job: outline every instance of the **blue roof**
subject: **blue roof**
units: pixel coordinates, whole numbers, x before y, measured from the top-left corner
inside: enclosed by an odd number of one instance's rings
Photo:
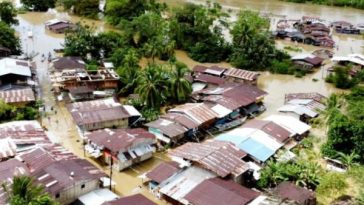
[[[240,144],[245,140],[246,140],[247,137],[238,136],[234,135],[224,134],[222,134],[217,137],[214,139],[221,141],[226,141],[231,142],[237,146],[239,146],[239,144]]]
[[[265,161],[273,155],[275,154],[275,150],[273,150],[260,143],[256,141],[251,138],[249,138],[247,139],[238,145],[239,148],[245,152],[249,154],[255,158],[259,160],[264,162]]]

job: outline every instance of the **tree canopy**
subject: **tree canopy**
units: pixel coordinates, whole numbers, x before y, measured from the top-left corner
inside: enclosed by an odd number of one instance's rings
[[[105,11],[106,17],[108,22],[113,25],[119,25],[124,20],[130,21],[139,16],[143,14],[147,11],[151,11],[154,12],[159,13],[165,9],[167,7],[166,4],[157,3],[155,0],[107,0],[106,2]]]
[[[237,21],[231,31],[233,38],[233,46],[232,53],[229,59],[232,64],[237,67],[246,69],[255,70],[267,70],[272,64],[274,60],[282,61],[286,56],[280,51],[275,48],[274,39],[271,38],[269,32],[269,21],[262,17],[261,18],[257,12],[246,10],[240,13]]]
[[[22,51],[21,50],[20,42],[19,38],[15,35],[15,30],[5,23],[1,21],[0,22],[0,46],[3,46],[11,50],[11,52],[13,55],[17,55],[21,54]]]
[[[59,204],[53,200],[49,195],[49,194],[45,192],[43,187],[39,185],[36,185],[32,179],[28,176],[16,176],[13,178],[13,182],[11,186],[11,189],[6,191],[9,193],[9,201],[10,205],[56,205]]]
[[[40,11],[46,11],[50,8],[54,8],[55,6],[56,0],[21,0],[22,5],[27,9],[29,10]]]
[[[215,3],[213,4],[208,4],[207,7],[201,5],[187,4],[183,7],[175,10],[173,19],[171,21],[171,27],[173,31],[174,38],[177,44],[177,48],[186,50],[191,58],[200,62],[219,62],[226,59],[228,56],[230,51],[230,47],[223,37],[222,32],[223,27],[227,24],[224,20],[224,17],[227,17],[227,14],[221,11],[221,6]]]
[[[0,20],[5,23],[9,25],[16,25],[19,23],[17,19],[16,18],[17,12],[12,3],[13,2],[7,1],[3,1],[5,2],[0,2]]]
[[[347,106],[344,107],[340,106],[335,106],[329,107],[328,115],[328,138],[327,143],[323,145],[322,150],[323,154],[330,157],[339,157],[338,152],[348,155],[359,156],[353,159],[364,163],[364,108],[364,87],[361,86],[353,88],[352,93],[348,94],[340,98],[344,98],[341,103],[345,103]]]

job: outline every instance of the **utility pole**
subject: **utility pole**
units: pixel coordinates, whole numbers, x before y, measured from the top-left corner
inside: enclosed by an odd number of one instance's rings
[[[112,179],[113,165],[113,156],[111,151],[110,155],[111,159],[110,160],[110,183],[109,188],[111,192],[112,190]]]

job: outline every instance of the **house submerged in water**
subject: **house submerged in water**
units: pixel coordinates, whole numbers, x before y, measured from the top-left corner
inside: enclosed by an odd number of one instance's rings
[[[106,163],[113,166],[114,169],[120,171],[129,167],[135,164],[146,160],[152,157],[152,156],[155,151],[154,145],[155,143],[155,136],[147,131],[141,128],[137,128],[135,129],[106,129],[94,131],[90,133],[86,134],[88,141],[87,145],[85,145],[85,149],[92,157],[97,158],[101,158]]]

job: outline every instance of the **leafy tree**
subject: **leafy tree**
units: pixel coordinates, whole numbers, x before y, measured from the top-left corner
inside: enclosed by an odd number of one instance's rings
[[[179,103],[187,101],[189,97],[192,92],[192,86],[190,82],[186,79],[186,75],[190,72],[189,71],[188,67],[184,64],[179,62],[177,62],[174,67],[174,68],[171,73],[171,79],[170,77],[171,83],[171,93],[173,97],[174,100]]]
[[[258,182],[258,187],[262,188],[273,187],[284,181],[292,181],[296,183],[296,185],[302,186],[314,189],[319,184],[320,180],[321,173],[322,171],[319,165],[310,162],[302,161],[296,162],[284,163],[269,161],[265,167],[261,170],[261,174],[260,178]]]
[[[25,8],[29,10],[40,11],[46,11],[50,8],[54,8],[55,6],[56,0],[21,0],[21,2]]]
[[[219,62],[226,59],[230,52],[230,46],[225,41],[222,34],[222,28],[227,25],[224,19],[228,15],[222,12],[219,4],[214,3],[206,6],[191,4],[187,4],[183,7],[179,9],[176,9],[174,17],[171,21],[170,25],[173,32],[174,38],[176,41],[177,48],[179,48],[187,51],[190,57],[195,60],[201,62]]]
[[[127,46],[127,42],[124,36],[116,32],[112,31],[107,31],[109,32],[105,32],[99,33],[96,37],[96,45],[103,57],[108,58],[113,54],[116,49]]]
[[[3,1],[5,2],[0,2],[0,18],[2,22],[4,22],[9,25],[16,25],[19,23],[17,19],[16,18],[17,12],[12,3],[13,2],[7,1]]]
[[[139,67],[138,63],[140,58],[135,49],[129,49],[125,55],[122,60],[122,64],[117,70],[118,75],[120,76],[120,80],[123,86],[123,87],[120,91],[120,93],[133,93],[138,84],[138,77],[141,73],[140,67]]]
[[[74,2],[73,7],[73,12],[78,15],[84,16],[92,18],[97,18],[98,13],[100,12],[99,7],[99,0],[78,0]]]
[[[15,113],[16,109],[12,106],[6,103],[2,100],[0,100],[0,122],[8,121],[12,118],[14,113]]]
[[[286,56],[281,54],[282,52],[277,51],[274,44],[274,40],[270,36],[268,29],[269,29],[269,21],[259,16],[258,12],[248,11],[242,11],[239,15],[238,19],[236,23],[231,31],[233,38],[233,44],[232,53],[229,59],[234,66],[246,69],[257,70],[265,70],[271,66],[273,60],[276,59],[280,62]]]
[[[109,23],[113,25],[120,25],[123,20],[131,21],[132,20],[136,17],[138,17],[148,11],[159,13],[167,8],[166,4],[157,3],[155,0],[107,0],[106,2],[106,6],[105,11],[106,17]]]
[[[350,153],[351,154],[346,154],[341,152],[337,152],[337,156],[340,161],[345,165],[350,168],[351,167],[354,165],[355,165],[355,161],[361,157],[354,152]]]
[[[54,205],[59,204],[56,202],[45,192],[43,187],[39,185],[36,185],[32,179],[28,176],[15,176],[13,179],[13,183],[10,190],[7,190],[6,186],[3,186],[8,193],[9,195],[9,201],[10,205]]]
[[[5,23],[1,21],[0,24],[0,45],[5,47],[11,50],[11,53],[14,55],[20,55],[22,51],[21,50],[20,42],[19,38],[15,35],[15,30],[13,29]]]
[[[363,124],[364,116],[364,108],[363,110],[364,102],[364,87],[357,87],[352,90],[352,93],[348,94],[339,100],[344,100],[346,106],[340,107],[333,105],[338,103],[332,102],[331,108],[333,110],[329,112],[328,121],[328,139],[326,143],[322,146],[321,150],[324,155],[331,157],[337,157],[337,152],[342,152],[345,156],[345,160],[342,155],[342,157],[344,160],[352,162],[353,160],[357,160],[362,163],[364,162],[364,122]],[[339,101],[338,99],[331,101]]]
[[[148,65],[144,70],[138,77],[138,85],[135,91],[139,95],[141,99],[148,108],[159,108],[166,100],[168,96],[169,87],[168,86],[168,75],[165,70],[162,66],[153,64],[154,65]]]

